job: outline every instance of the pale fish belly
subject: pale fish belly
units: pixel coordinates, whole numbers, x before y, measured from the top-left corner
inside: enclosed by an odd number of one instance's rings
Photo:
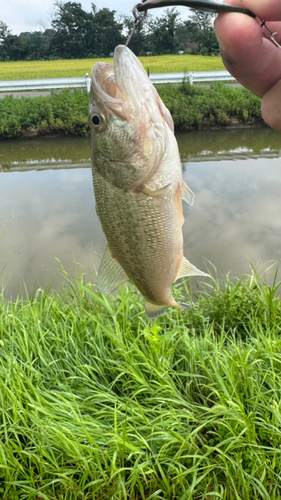
[[[176,304],[171,294],[171,286],[177,276],[182,263],[183,251],[181,193],[179,193],[177,185],[168,192],[157,197],[152,197],[139,193],[125,192],[109,183],[93,168],[93,177],[97,211],[112,253],[132,281],[147,300],[156,303],[170,305]]]

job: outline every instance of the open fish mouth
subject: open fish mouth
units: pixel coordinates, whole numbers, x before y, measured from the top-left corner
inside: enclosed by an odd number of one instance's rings
[[[124,97],[129,101],[132,106],[143,100],[143,92],[144,92],[151,87],[151,83],[142,65],[138,59],[130,49],[124,45],[120,45],[115,48],[114,55],[114,72],[116,84]]]
[[[144,86],[150,83],[143,67],[134,54],[126,46],[120,45],[115,48],[114,55],[114,64],[103,63],[101,62],[95,64],[92,71],[92,87],[91,104],[98,105],[103,104],[106,108],[107,112],[111,112],[123,119],[129,120],[130,115],[135,115],[138,111],[140,104]]]
[[[163,118],[173,132],[173,121],[169,112],[162,102],[151,82],[145,70],[139,60],[129,48],[123,45],[120,45],[115,48],[114,55],[114,63],[110,64],[100,62],[95,64],[92,71],[91,106],[100,106],[104,108],[105,112],[113,114],[122,119],[128,121],[136,119],[143,122],[159,124]]]
[[[123,119],[128,120],[130,115],[130,111],[128,103],[119,90],[115,77],[114,65],[100,62],[94,65],[92,72],[92,81],[90,101],[90,106],[99,106],[106,109],[104,110],[108,113],[112,113]]]

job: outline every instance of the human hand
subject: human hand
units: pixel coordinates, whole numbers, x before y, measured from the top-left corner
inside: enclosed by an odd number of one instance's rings
[[[262,99],[261,111],[265,122],[273,128],[281,131],[281,48],[277,47],[267,39],[263,37],[262,33],[269,34],[265,27],[261,27],[261,19],[265,20],[268,27],[275,33],[274,38],[280,45],[281,41],[281,0],[227,0],[227,3],[233,5],[249,9],[257,15],[256,20],[241,13],[221,13],[215,21],[215,30],[220,46],[222,57],[226,68],[240,83]]]

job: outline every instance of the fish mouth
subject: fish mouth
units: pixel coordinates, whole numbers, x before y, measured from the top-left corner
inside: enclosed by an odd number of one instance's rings
[[[114,70],[116,82],[120,91],[125,98],[129,101],[131,105],[135,106],[143,100],[143,93],[145,89],[151,87],[151,83],[141,63],[132,51],[127,47],[123,45],[120,45],[115,48],[114,55]]]
[[[101,62],[95,64],[92,71],[92,97],[94,104],[98,104],[102,103],[108,110],[123,119],[128,120],[131,115],[136,115],[143,99],[143,86],[147,82],[148,78],[144,69],[134,54],[125,45],[120,45],[115,48],[114,55],[114,64],[103,63]]]
[[[115,77],[114,65],[106,63],[98,62],[93,66],[91,77],[92,81],[91,92],[91,105],[94,105],[104,107],[107,113],[113,114],[123,119],[128,120],[130,115],[130,111],[129,106],[118,88]]]
[[[174,130],[173,120],[170,113],[164,105],[152,84],[145,70],[139,60],[129,48],[123,45],[119,45],[115,48],[114,55],[114,63],[110,64],[100,62],[95,64],[92,71],[92,80],[91,105],[100,105],[104,107],[107,113],[111,113],[122,119],[127,121],[135,119],[141,120],[148,125],[153,123],[160,127],[161,122],[164,120],[172,131]]]
[[[151,124],[157,127],[161,127],[161,123],[165,122],[173,132],[174,130],[174,124],[170,113],[163,103],[148,76],[143,66],[133,52],[127,46],[120,45],[115,48],[114,55],[114,71],[116,84],[119,90],[129,104],[131,109],[131,114],[138,118],[142,117],[144,122]]]

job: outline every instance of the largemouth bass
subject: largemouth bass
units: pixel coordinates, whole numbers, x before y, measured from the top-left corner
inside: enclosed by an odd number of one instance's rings
[[[90,102],[90,120],[91,126],[92,170],[97,212],[107,239],[108,245],[99,268],[97,287],[103,293],[113,293],[120,285],[130,278],[144,297],[146,312],[150,318],[158,318],[169,306],[190,307],[184,304],[178,304],[172,296],[171,286],[179,277],[199,275],[209,276],[195,267],[183,256],[183,243],[182,226],[184,221],[182,206],[182,198],[191,206],[195,196],[183,181],[178,147],[174,134],[173,120],[136,56],[125,46],[121,45],[116,47],[114,54],[114,64],[96,63],[92,71]]]

